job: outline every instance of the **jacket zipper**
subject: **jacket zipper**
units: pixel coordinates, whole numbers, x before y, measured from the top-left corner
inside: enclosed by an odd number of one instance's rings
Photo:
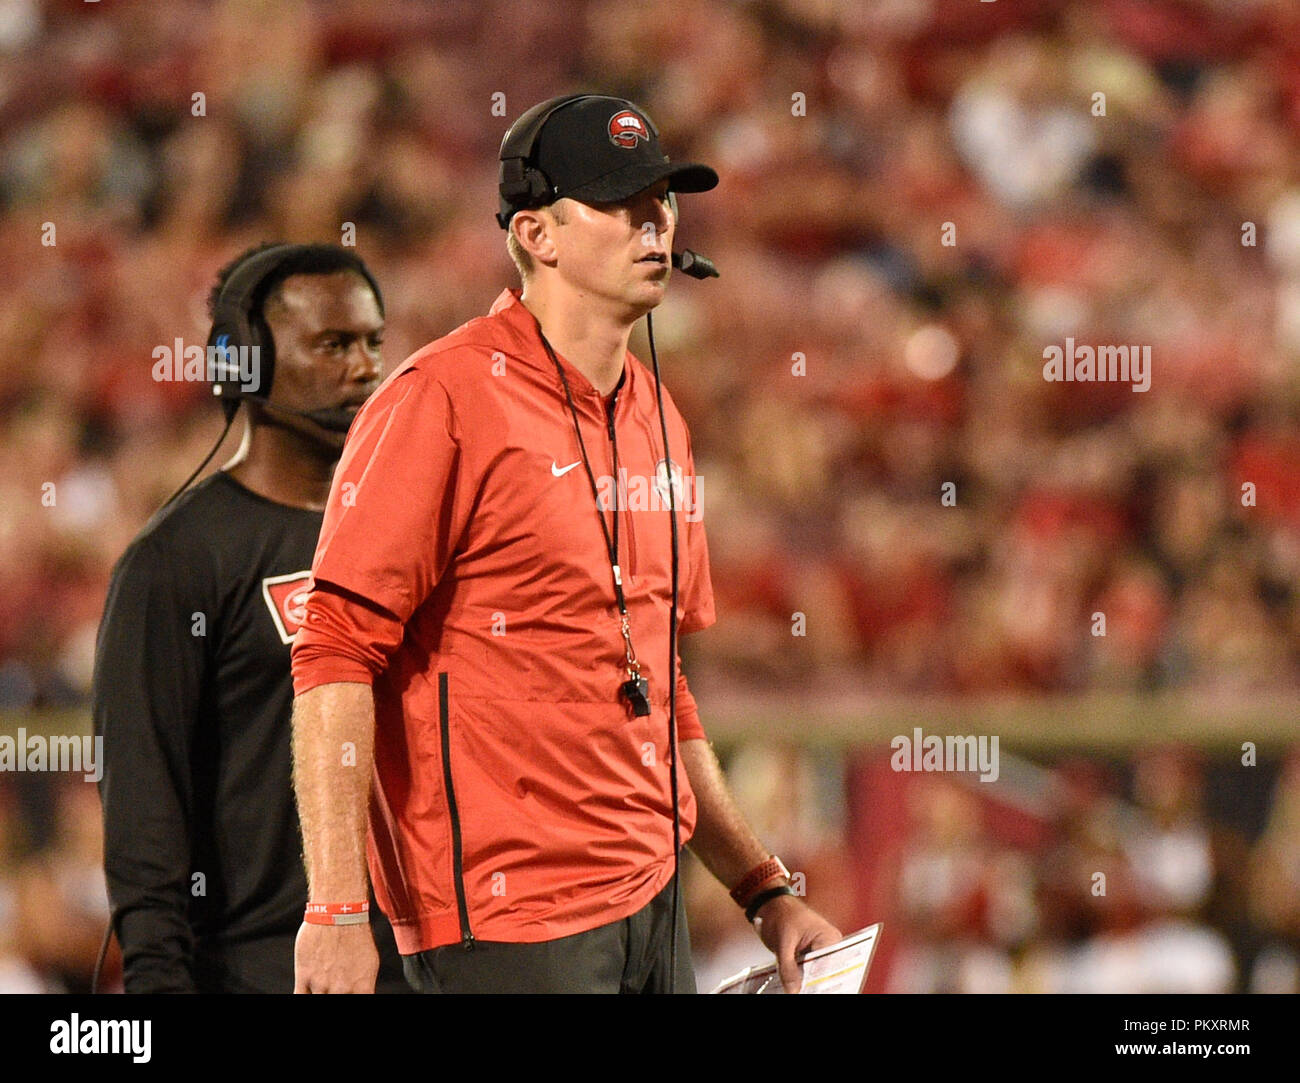
[[[635,578],[635,553],[634,534],[630,512],[623,516],[627,537],[627,571],[629,579]],[[615,414],[620,393],[616,388],[612,402],[606,412],[608,434],[610,439],[613,461],[617,459],[616,450]],[[615,517],[619,516],[619,479],[616,474],[614,479],[615,487]],[[626,499],[627,494],[625,490],[623,495]]]
[[[449,706],[448,701],[448,674],[442,671],[438,674],[440,735],[444,782],[452,831],[454,880],[462,945],[466,950],[474,948],[475,940],[470,927],[464,883],[462,845],[459,815],[455,797],[450,762]]]

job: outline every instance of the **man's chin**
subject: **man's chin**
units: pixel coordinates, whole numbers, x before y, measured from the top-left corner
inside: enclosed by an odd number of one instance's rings
[[[327,426],[314,419],[304,418],[288,419],[283,417],[271,418],[265,414],[261,424],[267,427],[277,429],[297,439],[305,452],[311,446],[313,454],[322,454],[337,459],[341,453],[346,439],[346,431],[332,426]]]
[[[667,277],[666,275],[661,279],[656,279],[645,282],[635,291],[633,304],[639,311],[639,315],[644,315],[652,310],[662,303],[666,295]]]
[[[335,407],[314,411],[306,416],[317,426],[326,430],[346,435],[357,413],[356,408],[342,407]]]

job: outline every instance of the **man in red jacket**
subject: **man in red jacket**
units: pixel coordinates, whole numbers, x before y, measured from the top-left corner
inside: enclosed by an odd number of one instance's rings
[[[665,391],[668,452],[663,447],[653,377],[627,349],[632,325],[665,297],[675,223],[668,191],[706,191],[718,182],[708,166],[668,163],[649,119],[629,101],[577,94],[542,104],[519,120],[536,138],[503,142],[501,221],[524,288],[502,292],[490,311],[416,353],[387,379],[356,418],[335,474],[302,628],[294,645],[295,776],[312,899],[298,938],[296,986],[300,992],[372,991],[377,961],[365,917],[367,859],[379,903],[391,919],[410,983],[423,991],[694,991],[686,930],[673,906],[675,862],[669,740],[668,653],[672,566],[671,501],[683,521],[678,626],[692,633],[715,619],[688,429]],[[676,682],[680,837],[732,891],[778,959],[787,989],[798,985],[796,954],[835,942],[840,933],[793,895],[785,867],[763,847],[736,811],[683,676]]]

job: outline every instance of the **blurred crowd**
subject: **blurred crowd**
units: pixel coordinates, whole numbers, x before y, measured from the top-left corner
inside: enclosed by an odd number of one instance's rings
[[[809,901],[844,931],[884,922],[867,990],[902,993],[1300,993],[1300,747],[1278,763],[1250,766],[1176,746],[1147,747],[1129,763],[1076,755],[1043,767],[1001,751],[1002,778],[987,787],[974,776],[904,774],[892,770],[888,756],[864,751],[848,756],[752,743],[733,755],[727,766],[739,800],[792,870]],[[722,886],[695,864],[690,885],[691,931],[700,988],[705,991],[766,956]]]
[[[389,301],[388,364],[478,313],[515,277],[494,219],[496,150],[510,118],[558,90],[599,88],[644,102],[676,156],[713,163],[723,180],[714,193],[683,197],[679,240],[712,255],[724,273],[715,283],[677,282],[657,321],[669,384],[692,427],[721,620],[692,650],[707,676],[800,685],[850,668],[881,692],[1298,687],[1300,618],[1300,394],[1300,7],[1289,2],[905,3],[318,3],[251,1],[93,4],[14,2],[2,20],[0,246],[11,258],[0,302],[0,706],[77,701],[85,696],[94,636],[110,565],[151,512],[200,460],[220,427],[204,386],[152,380],[155,347],[206,341],[205,297],[216,269],[246,245],[273,238],[340,241],[349,222]],[[1152,386],[1044,381],[1043,349],[1065,341],[1150,346]]]
[[[1147,748],[1130,763],[1077,755],[1043,767],[1001,750],[1001,778],[988,787],[972,776],[902,774],[891,769],[889,753],[866,749],[848,752],[755,741],[739,745],[724,759],[728,777],[747,820],[796,875],[796,890],[844,932],[884,922],[867,990],[906,993],[1300,993],[1300,746],[1284,758],[1249,766],[1176,745]],[[74,777],[0,775],[0,992],[88,992],[107,916],[103,878],[99,803],[94,786]],[[707,993],[727,977],[770,958],[721,884],[688,857],[685,894],[698,989]],[[120,990],[120,960],[114,947],[104,966],[101,989]]]
[[[497,148],[509,121],[538,99],[585,88],[630,97],[647,107],[673,156],[713,164],[723,181],[713,193],[683,197],[678,242],[709,254],[723,271],[717,282],[676,281],[655,325],[666,381],[691,426],[720,621],[686,646],[696,690],[837,688],[896,695],[1179,690],[1240,698],[1300,688],[1300,6],[1289,0],[1016,0],[736,0],[415,1],[0,0],[0,461],[0,710],[85,705],[96,631],[111,565],[153,511],[202,459],[222,427],[206,387],[152,379],[155,348],[207,340],[206,296],[218,267],[258,241],[354,241],[386,293],[388,365],[486,308],[516,277],[494,219]],[[1151,347],[1151,386],[1045,381],[1042,351],[1066,341]],[[69,834],[44,833],[49,853],[78,854],[80,798],[44,795]],[[935,847],[985,845],[931,821]],[[1101,842],[1060,837],[1056,861]],[[919,956],[904,971],[921,986],[934,968]],[[905,886],[931,874],[901,870]]]

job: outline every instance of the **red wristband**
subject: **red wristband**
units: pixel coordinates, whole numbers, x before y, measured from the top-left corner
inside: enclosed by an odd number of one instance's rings
[[[772,856],[751,870],[730,892],[732,899],[743,908],[747,908],[755,896],[763,889],[772,885],[779,880],[789,882],[790,876],[789,872],[779,858]]]
[[[369,902],[365,901],[339,904],[327,903],[307,903],[304,919],[305,923],[323,925],[348,925],[368,922]]]

